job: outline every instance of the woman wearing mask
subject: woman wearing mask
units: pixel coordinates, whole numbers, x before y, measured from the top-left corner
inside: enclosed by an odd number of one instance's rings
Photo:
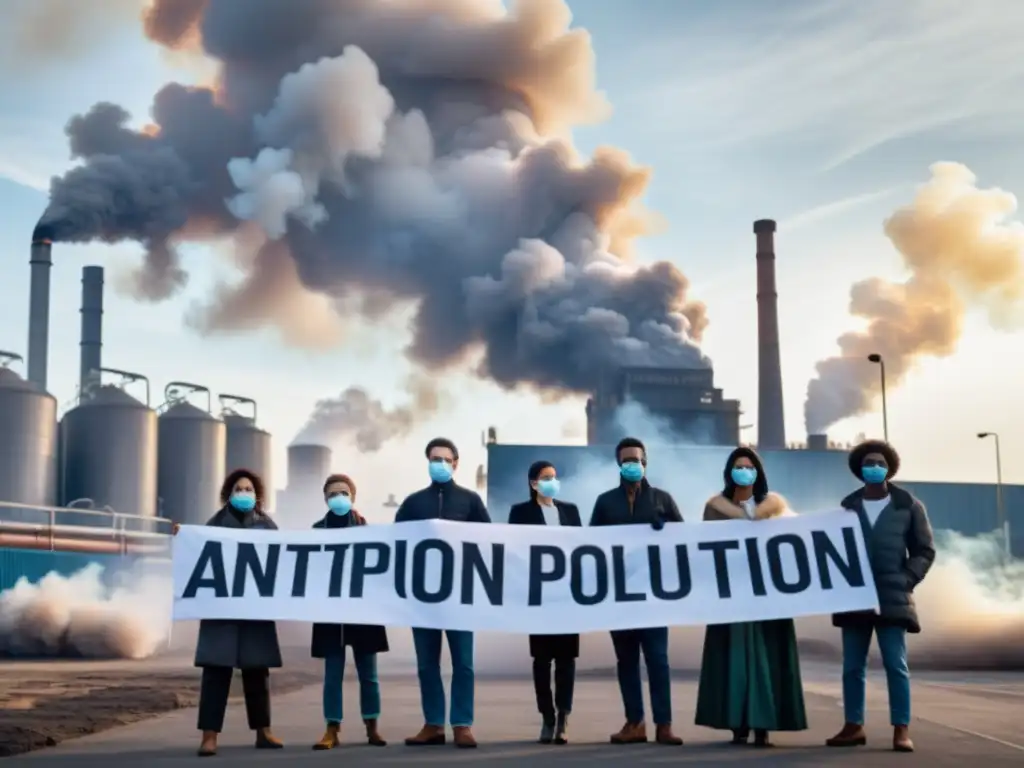
[[[198,754],[202,757],[216,755],[218,735],[222,730],[234,669],[240,669],[248,724],[256,733],[255,745],[256,749],[280,749],[284,745],[271,734],[269,668],[281,668],[282,662],[275,623],[271,621],[203,620],[200,625],[194,664],[203,669],[198,714],[198,728],[203,732]],[[225,478],[220,494],[222,508],[205,524],[224,528],[276,530],[277,526],[264,510],[265,491],[261,477],[248,469],[236,469]],[[179,527],[176,523],[172,531],[177,534]]]
[[[756,747],[771,747],[769,732],[807,730],[807,723],[794,623],[792,619],[708,626],[706,631],[695,721],[697,725],[733,731],[732,744],[746,744],[753,729]],[[741,447],[731,452],[724,469],[724,490],[707,502],[703,520],[708,521],[741,520],[763,521],[792,514],[782,496],[769,492],[767,478],[759,456],[752,449]]]
[[[386,742],[379,733],[378,724],[381,707],[381,698],[377,670],[377,654],[387,652],[389,647],[386,629],[381,626],[346,624],[314,624],[312,632],[311,656],[324,659],[323,704],[323,715],[326,722],[326,730],[322,738],[313,746],[313,750],[328,750],[340,746],[340,731],[343,718],[343,698],[342,689],[346,660],[346,647],[351,647],[360,688],[360,707],[368,743],[373,746],[385,746]],[[364,525],[366,521],[353,506],[356,495],[356,486],[348,475],[337,474],[327,477],[323,487],[324,499],[328,509],[324,517],[312,526],[317,529],[338,529]]]
[[[572,708],[575,673],[575,661],[579,654],[579,634],[565,635],[531,635],[529,639],[530,652],[533,659],[533,674],[538,710],[543,718],[539,742],[547,744],[566,744],[568,740],[568,718]],[[529,467],[528,476],[530,500],[513,506],[509,512],[508,524],[562,526],[581,526],[580,514],[576,505],[556,499],[560,489],[554,466],[548,461],[537,461]],[[555,690],[552,696],[552,663],[554,667]]]

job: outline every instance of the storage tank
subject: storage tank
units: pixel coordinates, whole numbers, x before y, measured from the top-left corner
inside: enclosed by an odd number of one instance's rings
[[[227,473],[239,468],[247,468],[257,473],[263,479],[268,495],[274,489],[272,474],[272,451],[271,434],[257,427],[257,407],[255,401],[250,398],[232,395],[221,395],[219,399],[222,406],[223,419],[226,426],[226,443],[225,466]],[[240,414],[235,408],[239,405],[248,405],[252,413],[251,417]]]
[[[226,424],[210,414],[210,394],[207,388],[183,382],[173,382],[165,389],[166,409],[158,418],[158,492],[161,516],[182,524],[204,524],[219,508],[219,491],[225,475]],[[207,397],[207,410],[199,408],[183,399],[189,393],[205,393]]]
[[[146,383],[146,403],[138,400],[118,386],[107,384],[94,388],[76,407],[66,413],[61,423],[61,500],[64,505],[83,499],[90,499],[96,508],[108,508],[117,512],[145,517],[157,517],[157,447],[158,443],[157,416],[149,406],[149,383],[142,375],[106,369],[99,371],[121,374],[128,381],[142,381]]]
[[[9,367],[10,363],[23,360],[20,355],[0,351],[0,452],[0,507],[4,502],[44,507],[55,507],[57,499],[57,444],[56,399],[24,379]],[[3,515],[9,519],[15,515],[9,510],[5,510]]]

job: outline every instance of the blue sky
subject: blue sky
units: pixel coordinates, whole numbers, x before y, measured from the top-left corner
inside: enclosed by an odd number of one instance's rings
[[[589,29],[598,58],[598,82],[615,109],[608,121],[576,131],[575,142],[585,153],[604,143],[624,148],[655,171],[646,201],[667,223],[664,232],[639,243],[640,260],[673,260],[693,281],[693,296],[708,303],[711,321],[704,347],[715,363],[717,384],[744,403],[744,422],[756,423],[756,324],[753,219],[776,218],[781,331],[788,435],[803,439],[803,397],[816,361],[834,352],[838,334],[857,327],[847,314],[850,284],[865,277],[902,278],[899,259],[881,231],[884,218],[910,198],[936,160],[961,161],[978,175],[980,185],[1024,193],[1024,151],[1018,138],[1024,115],[1024,62],[1017,49],[1024,8],[1011,0],[965,4],[951,0],[824,2],[733,0],[633,0],[570,1],[576,25]],[[107,265],[104,365],[146,373],[153,382],[155,406],[166,382],[180,378],[259,400],[261,424],[276,436],[277,480],[284,479],[284,450],[317,399],[358,383],[393,405],[403,400],[402,318],[374,328],[345,320],[346,342],[340,349],[316,352],[289,349],[272,329],[234,337],[200,338],[183,324],[189,308],[208,294],[217,278],[233,275],[230,259],[214,247],[190,248],[186,264],[193,276],[186,292],[163,305],[137,304],[115,292],[116,274],[138,258],[137,246],[56,247],[51,322],[50,386],[62,405],[72,401],[77,373],[79,283],[82,264]],[[144,123],[151,95],[168,79],[192,79],[127,23],[98,46],[71,59],[0,67],[0,247],[5,255],[0,290],[0,348],[25,352],[29,235],[46,202],[47,178],[69,166],[62,128],[69,117],[104,99],[122,103]],[[971,316],[957,355],[942,361],[926,360],[889,399],[890,435],[903,454],[905,477],[982,482],[994,478],[992,446],[973,437],[980,430],[1002,431],[1004,479],[1024,483],[1019,382],[1024,381],[1023,333],[990,330],[981,316]],[[440,431],[464,445],[466,472],[481,462],[480,431],[492,423],[506,442],[565,442],[566,425],[583,423],[582,402],[544,404],[528,393],[511,395],[455,374],[444,382],[453,403],[433,421],[379,455],[362,457],[340,447],[339,467],[389,482],[360,483],[372,497],[407,491],[422,482],[421,442]],[[881,431],[878,413],[837,424],[831,436],[844,440]]]

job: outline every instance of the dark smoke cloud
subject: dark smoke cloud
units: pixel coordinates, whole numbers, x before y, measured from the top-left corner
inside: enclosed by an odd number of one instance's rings
[[[651,173],[617,150],[605,147],[583,160],[563,138],[572,126],[607,115],[607,105],[593,86],[594,56],[586,31],[569,29],[570,15],[562,0],[528,0],[507,14],[494,0],[291,0],[212,0],[183,3],[159,0],[145,16],[145,32],[157,42],[175,50],[196,45],[220,65],[215,88],[166,85],[154,98],[151,130],[132,131],[122,109],[105,103],[68,123],[71,146],[86,163],[56,181],[43,223],[58,240],[138,240],[150,253],[136,282],[138,296],[162,299],[185,283],[174,249],[181,240],[234,236],[244,225],[260,227],[273,254],[249,259],[247,275],[238,286],[221,286],[210,305],[189,314],[190,325],[207,333],[277,325],[295,342],[323,346],[338,337],[336,325],[326,324],[323,339],[284,309],[312,291],[328,296],[336,310],[355,306],[368,318],[407,303],[416,308],[408,357],[430,370],[480,358],[479,373],[509,388],[525,383],[561,391],[586,389],[599,369],[622,365],[707,366],[696,345],[707,322],[703,305],[687,299],[688,281],[675,266],[663,262],[637,268],[629,264],[631,241],[648,227],[649,217],[638,207]],[[263,269],[282,270],[281,257],[292,260],[298,281],[266,279]]]
[[[912,203],[898,210],[884,222],[884,232],[901,256],[910,277],[900,283],[871,278],[857,283],[851,288],[850,313],[868,322],[865,330],[845,333],[838,339],[840,354],[817,363],[817,376],[809,383],[804,412],[808,434],[822,433],[842,419],[869,411],[882,385],[877,367],[866,360],[869,354],[883,355],[888,386],[898,386],[920,357],[947,357],[956,351],[968,310],[984,310],[994,328],[1017,328],[1024,317],[1024,228],[1008,218],[1017,211],[1017,197],[1000,189],[979,189],[974,174],[962,164],[945,162],[931,166],[931,179],[919,189]]]

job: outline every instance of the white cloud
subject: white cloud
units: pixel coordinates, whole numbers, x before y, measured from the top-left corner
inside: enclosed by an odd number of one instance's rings
[[[849,196],[813,207],[790,216],[778,222],[779,231],[788,234],[808,226],[848,213],[853,210],[887,198],[904,188],[901,184],[883,189]]]

